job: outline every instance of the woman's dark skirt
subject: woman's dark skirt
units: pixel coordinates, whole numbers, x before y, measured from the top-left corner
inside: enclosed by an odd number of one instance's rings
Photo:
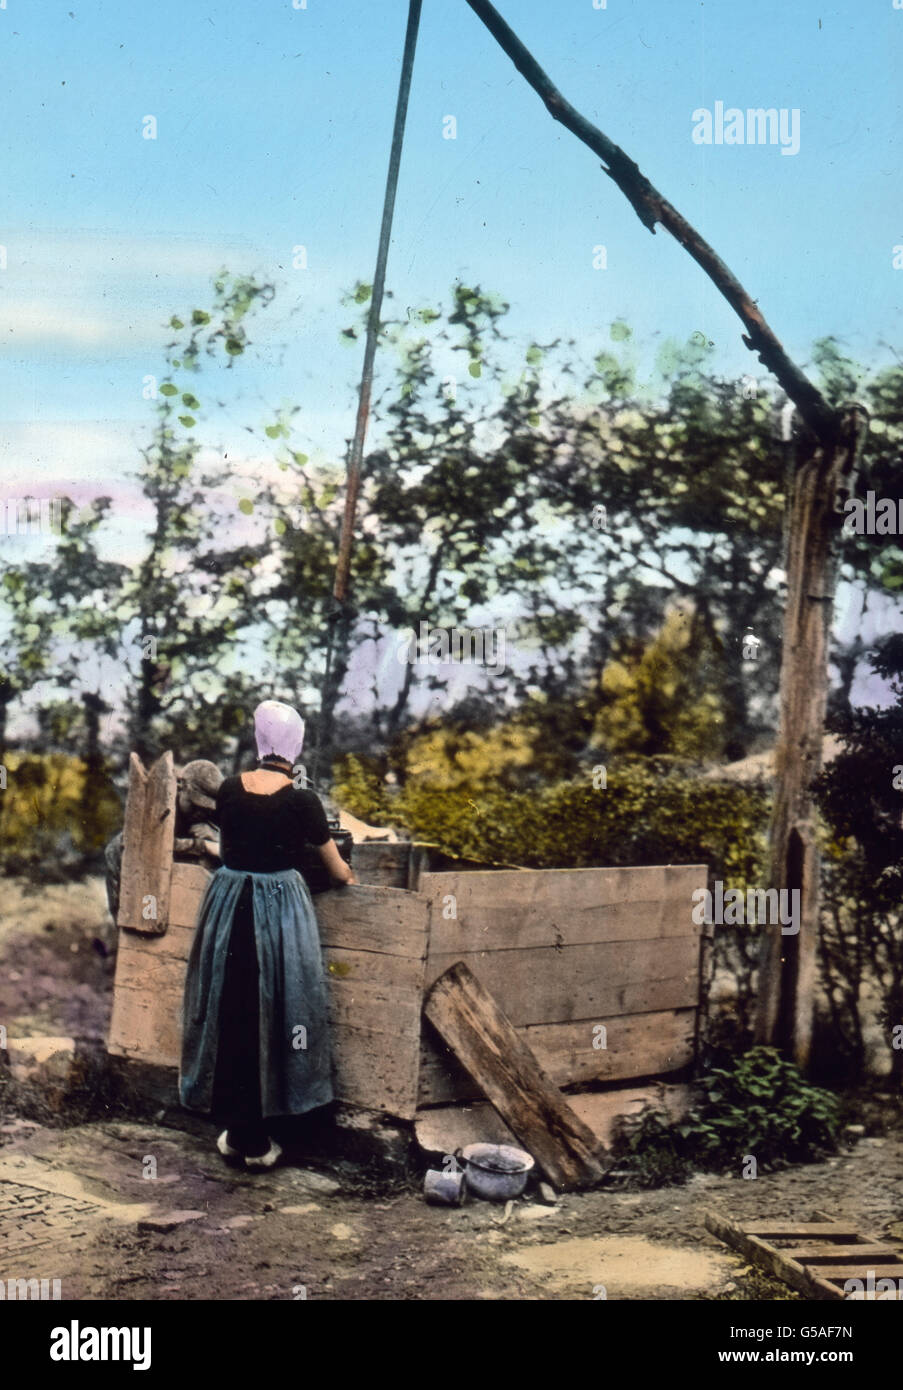
[[[298,1115],[330,1102],[334,1097],[325,981],[316,919],[307,886],[295,870],[258,874],[221,868],[212,876],[201,905],[186,974],[179,1097],[186,1108],[208,1114],[228,1127],[253,1126],[269,1116]]]

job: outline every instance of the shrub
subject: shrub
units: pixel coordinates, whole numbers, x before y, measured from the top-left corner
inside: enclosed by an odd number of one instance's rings
[[[612,866],[670,863],[707,863],[714,876],[740,883],[758,882],[762,868],[768,799],[761,789],[703,780],[666,759],[636,759],[622,762],[608,774],[606,788],[594,789],[589,771],[584,779],[554,784],[531,792],[505,792],[485,784],[438,790],[427,780],[409,780],[392,810],[393,819],[400,819],[415,839],[436,843],[449,854],[538,868]]]
[[[84,761],[59,753],[25,755],[11,752],[5,756],[6,786],[0,795],[0,867],[5,873],[37,876],[43,881],[59,881],[93,863],[122,820],[122,810],[112,785],[106,780],[99,786],[97,777],[91,779]]]
[[[336,801],[353,815],[371,824],[378,825],[384,824],[386,820],[397,818],[388,800],[385,787],[377,760],[353,754],[347,754],[338,759],[333,768],[334,782],[332,794]]]
[[[652,1107],[622,1126],[616,1149],[623,1166],[640,1185],[651,1186],[657,1181],[678,1180],[693,1167],[715,1171],[739,1170],[746,1156],[755,1158],[758,1170],[774,1169],[819,1158],[836,1149],[840,1118],[840,1101],[831,1093],[811,1085],[794,1064],[783,1060],[775,1048],[754,1047],[727,1067],[711,1069],[701,1080],[702,1099],[681,1123],[673,1125],[664,1113]]]

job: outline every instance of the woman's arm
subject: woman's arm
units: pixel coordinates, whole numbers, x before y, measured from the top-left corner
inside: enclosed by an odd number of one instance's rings
[[[350,867],[341,856],[334,841],[330,838],[325,844],[316,847],[319,854],[325,866],[333,879],[347,885],[357,883]]]

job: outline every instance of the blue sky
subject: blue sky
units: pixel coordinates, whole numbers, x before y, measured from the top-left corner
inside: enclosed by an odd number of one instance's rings
[[[348,316],[337,300],[358,278],[371,279],[407,6],[401,1],[309,0],[222,4],[8,0],[0,12],[0,49],[6,112],[0,130],[4,176],[0,408],[4,495],[55,488],[86,496],[120,486],[150,425],[142,378],[160,371],[168,316],[208,299],[209,276],[222,265],[274,278],[279,294],[259,326],[260,359],[234,385],[247,394],[201,422],[204,441],[235,456],[248,438],[239,427],[293,401],[310,448],[340,461],[352,425],[359,356],[337,341]],[[889,0],[739,4],[733,0],[611,0],[600,10],[589,0],[499,0],[498,7],[570,100],[622,147],[714,246],[756,298],[792,356],[805,363],[814,338],[832,332],[864,364],[890,360],[886,343],[899,344],[903,272],[892,269],[893,246],[903,243],[900,159],[902,11]],[[649,235],[591,153],[555,123],[463,0],[424,1],[388,280],[399,304],[437,303],[457,277],[497,290],[513,305],[508,327],[525,339],[575,335],[590,360],[616,317],[626,319],[647,362],[662,341],[703,331],[713,344],[713,367],[729,375],[762,370],[741,343],[739,322],[693,262],[663,231]],[[788,158],[776,146],[698,145],[692,140],[693,111],[725,106],[800,109],[801,147]],[[121,546],[135,548],[134,519],[123,501]],[[292,247],[307,247],[308,269],[292,269]],[[607,270],[593,270],[593,246],[607,249]],[[141,138],[147,115],[157,119],[157,139]],[[457,119],[457,139],[442,138],[448,115]]]

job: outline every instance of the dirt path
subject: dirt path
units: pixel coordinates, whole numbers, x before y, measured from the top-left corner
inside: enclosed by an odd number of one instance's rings
[[[702,1211],[710,1205],[739,1217],[800,1215],[819,1205],[893,1240],[903,1237],[903,1141],[863,1141],[850,1156],[751,1180],[698,1177],[689,1186],[642,1193],[604,1192],[567,1196],[554,1209],[521,1199],[503,1225],[504,1207],[476,1201],[460,1209],[428,1207],[414,1188],[381,1199],[355,1195],[353,1170],[338,1164],[331,1174],[290,1166],[253,1176],[228,1168],[210,1144],[180,1131],[140,1124],[103,1123],[56,1131],[16,1119],[2,1126],[0,1158],[0,1246],[9,1256],[5,1276],[61,1278],[63,1297],[85,1299],[489,1299],[715,1299],[789,1296],[779,1285],[767,1285],[703,1230]]]

